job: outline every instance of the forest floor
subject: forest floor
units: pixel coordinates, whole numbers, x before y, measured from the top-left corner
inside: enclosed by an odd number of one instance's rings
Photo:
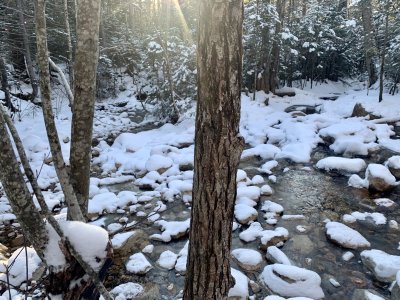
[[[367,90],[358,82],[338,83],[331,82],[302,90],[295,89],[295,97],[280,97],[258,93],[255,97],[243,95],[240,130],[246,142],[238,172],[238,187],[233,228],[232,271],[237,283],[229,294],[244,299],[285,299],[271,296],[340,299],[385,299],[390,297],[389,288],[400,268],[399,210],[400,190],[398,186],[400,162],[400,123],[394,120],[400,116],[400,95],[384,95],[384,100],[378,104],[377,89]],[[166,124],[161,126],[151,115],[152,106],[146,112],[128,89],[117,97],[96,104],[89,211],[93,224],[107,228],[116,254],[105,281],[108,288],[116,295],[140,299],[180,299],[185,273],[193,175],[194,135],[194,107],[176,125]],[[56,174],[51,162],[41,110],[29,103],[20,102],[21,113],[15,115],[17,127],[48,204],[55,213],[64,216],[66,211]],[[0,259],[6,266],[11,264],[10,255],[25,243],[6,198],[3,194],[0,199]],[[56,119],[64,157],[69,159],[71,111],[65,102],[56,103]],[[22,296],[19,288],[26,279],[24,267],[25,257],[21,254],[9,271],[15,300]],[[29,255],[29,278],[40,283],[36,270],[41,260]],[[370,115],[351,116],[356,103],[360,103]],[[40,286],[31,282],[30,296],[40,297]],[[5,274],[0,274],[0,280],[6,280]],[[4,297],[9,294],[4,284]],[[0,264],[0,273],[7,269]]]

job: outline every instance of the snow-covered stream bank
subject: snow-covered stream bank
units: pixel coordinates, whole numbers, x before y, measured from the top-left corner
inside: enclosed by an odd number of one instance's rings
[[[400,167],[397,156],[400,152],[400,142],[392,124],[379,124],[362,117],[350,117],[355,103],[361,102],[366,109],[378,116],[391,118],[400,116],[399,96],[385,96],[385,100],[378,104],[373,90],[368,97],[364,91],[354,91],[330,85],[318,87],[315,91],[296,91],[297,95],[291,98],[269,97],[269,107],[264,104],[267,95],[258,94],[255,102],[243,95],[241,131],[247,143],[238,172],[238,193],[236,201],[233,239],[232,266],[237,283],[230,296],[252,297],[256,299],[282,299],[266,297],[271,294],[286,297],[304,296],[313,299],[381,299],[362,297],[366,292],[355,289],[370,289],[384,297],[390,297],[389,286],[400,269],[399,232],[400,212],[400,188],[393,176]],[[100,128],[108,120],[125,120],[129,126],[129,115],[120,107],[115,113],[101,113],[102,122],[95,125],[103,131],[94,147],[93,169],[100,178],[93,178],[90,193],[89,211],[96,225],[103,226],[110,232],[115,250],[115,260],[106,279],[107,287],[111,289],[118,285],[133,282],[141,285],[121,286],[114,294],[133,293],[141,294],[137,299],[178,299],[183,286],[186,258],[193,171],[193,157],[194,121],[191,117],[177,124],[140,132],[119,134],[113,142],[105,141],[108,131],[117,130],[111,126]],[[44,128],[37,125],[35,135],[24,122],[19,127],[34,167],[39,168],[48,149],[42,133]],[[51,164],[45,164],[41,174],[43,188],[57,185]],[[13,217],[4,195],[0,200],[1,217],[4,221],[3,230]],[[50,189],[45,195],[51,207],[63,206],[61,193]],[[294,105],[315,107],[315,113],[289,112],[284,111]],[[323,100],[319,97],[332,95],[335,91],[343,94],[335,101]],[[68,136],[68,122],[60,123],[62,135]],[[133,100],[126,105],[127,111],[136,105]],[[70,149],[68,140],[64,150]]]

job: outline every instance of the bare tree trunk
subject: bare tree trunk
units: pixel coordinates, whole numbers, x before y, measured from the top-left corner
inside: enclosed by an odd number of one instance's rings
[[[39,69],[41,92],[44,118],[46,125],[46,129],[52,155],[54,166],[62,188],[64,193],[65,199],[68,206],[69,213],[73,220],[80,221],[85,221],[79,206],[78,201],[73,188],[70,182],[69,177],[62,154],[61,147],[54,119],[51,100],[49,65],[49,59],[47,45],[46,23],[45,14],[45,0],[35,0],[35,12],[37,47],[37,58]]]
[[[67,47],[68,45],[67,53],[68,57],[69,77],[70,86],[73,90],[74,75],[73,70],[73,52],[71,34],[69,20],[68,6],[68,2],[67,0],[63,0],[64,8],[64,19],[65,27],[67,38]]]
[[[382,46],[381,44],[381,58],[380,73],[379,80],[380,78],[379,93],[379,101],[380,103],[383,99],[384,81],[385,60],[387,43],[388,41],[388,31],[389,13],[390,3],[391,2],[387,1],[386,10],[385,14],[386,14],[385,18],[385,22],[384,41]]]
[[[366,66],[368,73],[369,82],[368,84],[368,88],[372,86],[377,80],[377,77],[373,57],[374,59],[375,51],[374,33],[375,31],[372,16],[372,7],[371,0],[361,0],[360,3],[361,6],[362,20],[364,32],[364,48],[365,54]]]
[[[285,0],[277,0],[277,5],[276,3],[277,11],[279,16],[279,20],[275,26],[275,33],[274,40],[272,48],[272,60],[269,71],[270,75],[269,76],[270,83],[269,88],[271,92],[275,92],[275,89],[279,87],[279,79],[278,77],[279,73],[280,53],[281,43],[281,39],[280,35],[283,27],[285,8]]]
[[[39,256],[44,260],[44,251],[48,241],[48,234],[41,216],[40,215],[32,200],[31,195],[27,187],[15,154],[12,145],[7,129],[5,120],[2,111],[0,113],[0,137],[0,179],[13,211],[22,229],[28,240],[34,247]]]
[[[77,36],[77,43],[74,67],[75,81],[72,126],[71,151],[70,153],[71,173],[70,177],[82,212],[86,215],[88,207],[91,153],[91,148],[96,88],[96,80],[99,50],[99,33],[101,2],[100,0],[82,0],[78,2]]]
[[[239,136],[240,100],[242,65],[242,36],[243,0],[218,1],[210,0],[202,0],[200,4],[200,19],[199,23],[197,64],[198,68],[198,99],[196,121],[195,148],[195,169],[191,218],[189,253],[184,294],[184,300],[226,299],[229,291],[234,283],[230,268],[230,255],[233,214],[236,195],[236,173],[240,157],[244,144],[243,138]]]
[[[2,89],[5,95],[5,103],[9,110],[13,112],[16,112],[17,110],[14,106],[11,100],[11,96],[9,91],[9,87],[8,80],[7,71],[4,59],[3,57],[0,57],[0,69],[1,83]]]
[[[17,0],[17,5],[20,25],[22,30],[23,40],[25,53],[25,57],[27,68],[28,75],[30,78],[32,89],[32,101],[33,101],[37,98],[38,94],[38,81],[36,75],[34,71],[33,64],[31,56],[30,46],[29,39],[25,23],[25,19],[23,9],[23,5],[22,0]]]
[[[30,166],[28,158],[24,150],[22,142],[14,125],[9,117],[4,111],[2,105],[0,105],[0,113],[5,123],[1,123],[7,125],[13,139],[24,170],[29,182],[41,208],[41,217],[45,217],[50,224],[62,239],[64,243],[63,247],[67,255],[68,263],[65,269],[54,272],[50,267],[47,286],[46,287],[47,292],[54,294],[63,294],[63,299],[69,299],[73,300],[78,298],[90,283],[87,279],[85,282],[81,280],[81,285],[76,287],[71,287],[69,282],[76,280],[80,280],[84,274],[88,274],[90,278],[105,299],[111,299],[111,297],[106,289],[91,266],[84,261],[82,257],[71,245],[65,238],[64,234],[59,224],[49,210],[35,176]],[[20,189],[26,189],[25,180],[18,182]],[[31,228],[23,228],[24,233],[31,234],[27,231]],[[9,197],[10,202],[16,199]],[[30,195],[29,202],[33,203]],[[32,229],[36,230],[35,225]]]
[[[54,63],[52,59],[49,58],[49,62],[51,67],[52,68],[58,73],[60,78],[61,78],[62,84],[63,84],[67,94],[69,101],[71,108],[73,104],[73,92],[71,91],[71,87],[66,78],[65,75],[61,69]]]

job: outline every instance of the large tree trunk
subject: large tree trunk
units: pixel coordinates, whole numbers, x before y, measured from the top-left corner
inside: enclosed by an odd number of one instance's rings
[[[195,168],[188,263],[185,283],[184,300],[225,299],[234,282],[231,276],[230,263],[231,234],[235,199],[236,195],[236,173],[244,142],[239,135],[240,101],[242,63],[242,36],[243,0],[226,0],[217,2],[213,0],[203,0],[200,4],[200,15],[198,39],[198,55],[197,59],[198,75],[198,99],[196,121],[195,150]]]
[[[90,172],[91,152],[91,148],[96,88],[96,78],[99,50],[99,33],[101,0],[82,0],[78,2],[77,29],[77,43],[74,66],[75,81],[74,84],[74,97],[72,127],[71,150],[70,156],[71,170],[71,180],[82,212],[86,215],[88,206]]]
[[[375,31],[373,23],[372,14],[372,7],[371,0],[361,0],[360,3],[361,7],[362,19],[364,34],[364,46],[366,66],[368,73],[368,80],[369,78],[368,88],[372,86],[377,80],[376,70],[374,62],[375,50],[375,42],[374,35]]]
[[[49,141],[52,156],[55,169],[65,196],[65,200],[68,206],[68,211],[73,220],[80,221],[85,221],[79,206],[77,198],[70,182],[69,177],[62,154],[61,147],[54,119],[51,100],[49,65],[49,59],[47,45],[46,23],[45,14],[45,0],[35,0],[35,12],[37,47],[37,59],[39,68],[40,82],[44,120],[46,125],[47,136]]]
[[[32,96],[31,96],[33,101],[37,98],[38,94],[38,83],[37,79],[36,74],[34,71],[33,64],[31,56],[30,46],[28,34],[25,23],[25,19],[24,15],[23,6],[22,0],[17,0],[17,4],[20,26],[21,26],[24,46],[25,52],[25,58],[27,67],[28,75],[30,78],[32,89]]]

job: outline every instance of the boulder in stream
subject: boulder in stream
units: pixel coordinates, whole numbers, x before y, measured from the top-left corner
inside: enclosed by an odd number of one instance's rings
[[[400,271],[400,256],[392,255],[380,250],[373,249],[371,250],[366,250],[361,252],[361,259],[364,265],[373,273],[377,280],[388,283],[394,281],[396,278],[397,272]]]
[[[389,169],[390,172],[398,179],[400,179],[400,156],[396,155],[398,156],[393,156],[389,158],[385,164]]]
[[[263,260],[262,259],[262,255],[257,251],[252,249],[248,249],[240,248],[238,249],[234,249],[231,253],[233,258],[241,268],[247,271],[255,271],[259,269],[260,269]]]
[[[329,240],[345,248],[354,249],[370,247],[370,243],[357,231],[341,223],[337,222],[328,222],[326,225],[326,234]]]
[[[324,298],[324,293],[320,286],[321,282],[320,276],[315,272],[302,268],[280,264],[273,264],[265,267],[260,277],[261,282],[269,288],[273,292],[281,296],[288,297],[308,297],[312,299],[320,299]]]

